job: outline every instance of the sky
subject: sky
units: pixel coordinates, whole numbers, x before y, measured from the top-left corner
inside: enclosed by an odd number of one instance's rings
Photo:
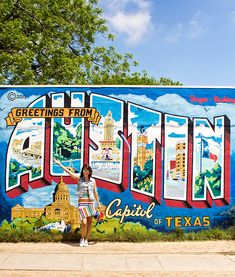
[[[120,53],[132,53],[139,64],[138,71],[146,70],[152,76],[158,79],[163,76],[182,83],[187,86],[235,86],[234,66],[235,62],[235,0],[100,0],[99,5],[103,10],[111,32],[116,38],[113,44]]]

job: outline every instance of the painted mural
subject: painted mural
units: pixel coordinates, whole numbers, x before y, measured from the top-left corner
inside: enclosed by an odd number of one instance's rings
[[[59,86],[55,87],[16,87],[0,87],[1,102],[0,143],[1,173],[0,178],[0,220],[14,221],[29,217],[40,230],[55,228],[62,231],[79,226],[80,222],[77,206],[77,187],[75,181],[54,162],[54,158],[76,172],[80,172],[83,163],[89,163],[92,168],[106,220],[118,220],[120,227],[124,223],[132,222],[141,224],[147,228],[165,231],[181,228],[187,231],[234,225],[235,219],[235,131],[235,88],[197,88],[175,87],[68,87]],[[42,224],[42,217],[48,221]]]

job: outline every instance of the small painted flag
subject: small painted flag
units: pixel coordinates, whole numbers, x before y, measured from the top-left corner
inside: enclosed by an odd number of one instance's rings
[[[211,152],[211,149],[209,145],[208,141],[202,138],[202,157],[205,158],[211,159],[215,162],[217,161],[218,157],[215,153],[214,154],[212,150]]]

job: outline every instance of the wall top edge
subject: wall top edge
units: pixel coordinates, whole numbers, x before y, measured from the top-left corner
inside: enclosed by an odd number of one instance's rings
[[[189,88],[204,88],[211,89],[215,88],[222,89],[235,89],[235,86],[189,86],[169,86],[141,85],[0,85],[0,89],[5,88],[34,88],[38,87],[55,88],[60,87],[71,88],[80,88],[78,87],[87,88],[85,87],[90,88],[172,88],[176,89]]]

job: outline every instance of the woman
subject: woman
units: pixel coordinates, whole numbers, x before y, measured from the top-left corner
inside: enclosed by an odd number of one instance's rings
[[[92,217],[96,215],[95,204],[94,199],[97,203],[99,208],[101,208],[99,201],[98,193],[97,192],[95,179],[91,178],[92,174],[92,169],[88,164],[84,164],[82,168],[80,176],[76,173],[73,172],[63,165],[57,159],[53,161],[57,164],[74,179],[78,181],[78,205],[81,221],[81,234],[80,247],[85,246],[84,247],[88,246],[88,240],[89,240],[92,223]]]

